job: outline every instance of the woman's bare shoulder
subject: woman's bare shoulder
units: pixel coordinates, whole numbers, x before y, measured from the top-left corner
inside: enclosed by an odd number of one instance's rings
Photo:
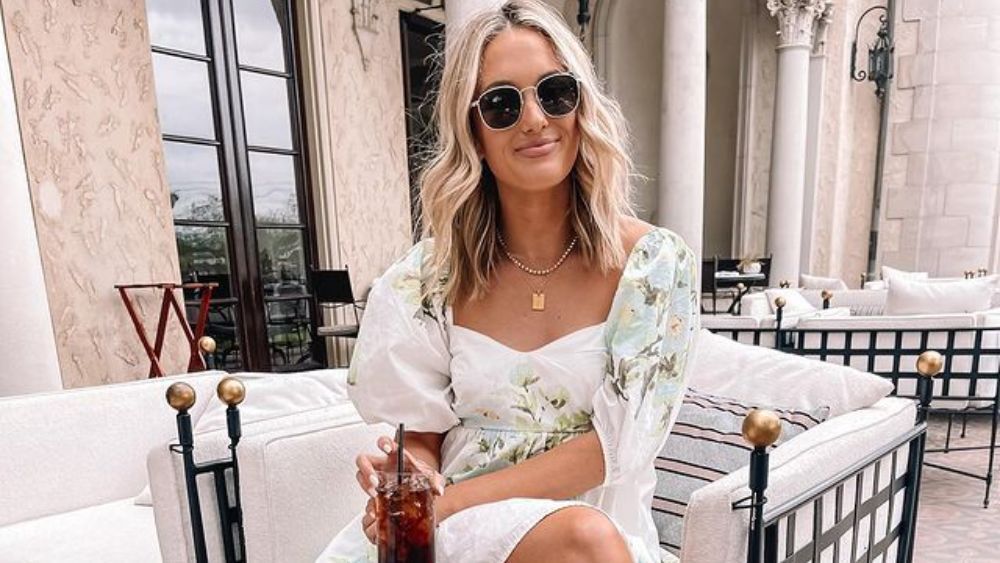
[[[627,252],[634,247],[640,239],[657,227],[635,217],[627,216],[622,218],[622,240],[623,246]]]

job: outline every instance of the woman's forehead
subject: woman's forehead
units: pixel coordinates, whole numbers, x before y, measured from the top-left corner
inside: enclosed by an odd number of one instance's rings
[[[498,84],[511,84],[521,88],[533,85],[543,76],[564,70],[549,40],[538,32],[530,29],[515,27],[501,32],[487,45],[484,51],[479,76],[479,89],[483,90]]]

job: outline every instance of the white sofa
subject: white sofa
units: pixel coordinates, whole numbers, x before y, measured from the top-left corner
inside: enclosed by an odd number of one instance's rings
[[[200,398],[191,412],[195,427],[195,458],[200,462],[224,457],[229,442],[224,427],[224,407],[214,396],[214,387],[223,374],[211,373],[2,400],[0,414],[10,455],[0,457],[0,562],[99,561],[104,562],[193,561],[187,504],[180,456],[167,450],[176,437],[174,412],[164,403],[164,390],[178,378],[194,386]],[[313,561],[333,535],[363,508],[365,498],[354,482],[354,457],[358,452],[373,450],[376,436],[392,432],[388,427],[364,425],[343,392],[347,374],[342,369],[303,374],[266,377],[243,373],[248,395],[242,407],[243,437],[238,449],[247,555],[253,563]],[[792,439],[774,451],[768,499],[777,504],[808,491],[845,470],[849,464],[887,444],[914,426],[913,402],[884,397],[886,390],[864,391],[853,385],[831,386],[825,376],[809,378],[798,372],[795,384],[762,385],[785,371],[772,357],[757,361],[774,369],[769,376],[755,379],[747,375],[768,371],[730,353],[716,350],[702,337],[691,378],[701,391],[762,401],[781,393],[780,404],[805,408],[812,404],[792,405],[788,401],[820,401],[834,405],[831,419]],[[747,471],[745,467],[699,490],[692,498],[685,521],[683,563],[735,563],[745,561],[748,512],[732,510],[732,502],[747,495]],[[211,476],[198,478],[210,561],[223,560]],[[154,508],[133,504],[147,480],[147,467]],[[782,353],[780,361],[807,362]],[[755,354],[778,352],[743,346]],[[823,371],[818,362],[808,366]]]
[[[173,415],[164,398],[165,389],[179,377],[168,378],[0,399],[0,424],[3,453],[0,457],[0,563],[50,563],[56,561],[91,562],[151,562],[160,560],[152,508],[133,505],[133,498],[147,485],[146,453],[177,435]],[[202,397],[212,394],[223,372],[206,372],[181,376]],[[193,417],[200,416],[207,402],[201,401],[190,411]]]

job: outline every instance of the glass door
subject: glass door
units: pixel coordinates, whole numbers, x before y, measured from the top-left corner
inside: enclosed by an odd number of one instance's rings
[[[313,357],[324,357],[313,349],[314,309],[306,269],[312,261],[311,215],[303,171],[301,132],[292,9],[288,0],[147,0],[157,98],[183,282],[217,282],[206,332],[217,340],[216,366],[227,370],[281,371],[316,367]],[[197,296],[189,291],[186,300],[193,304]]]

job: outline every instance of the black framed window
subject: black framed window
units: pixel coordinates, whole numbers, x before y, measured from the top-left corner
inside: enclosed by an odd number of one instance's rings
[[[313,334],[315,315],[307,274],[314,247],[304,170],[292,0],[146,0],[159,116],[183,281],[219,282],[212,302],[207,333],[217,340],[216,364],[221,368],[273,371],[316,367]],[[194,304],[198,295],[188,294],[187,301]]]

